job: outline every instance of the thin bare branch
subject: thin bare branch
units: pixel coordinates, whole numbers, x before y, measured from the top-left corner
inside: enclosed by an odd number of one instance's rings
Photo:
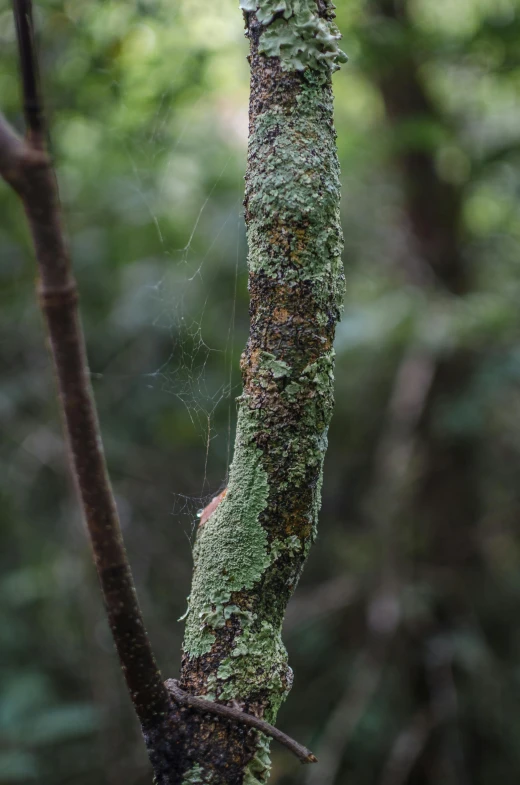
[[[263,720],[241,710],[213,702],[203,698],[191,695],[180,688],[177,680],[169,679],[165,683],[168,690],[178,704],[191,707],[202,713],[214,714],[256,729],[273,738],[288,749],[305,764],[318,762],[316,756],[309,750],[273,726]]]
[[[27,127],[30,135],[40,136],[43,132],[45,124],[43,106],[40,95],[38,60],[34,37],[34,30],[32,6],[32,0],[13,0],[13,7],[19,52],[24,104],[24,114]]]
[[[122,538],[117,511],[107,471],[95,405],[91,388],[84,340],[77,305],[78,297],[62,226],[58,190],[54,171],[46,149],[43,110],[40,96],[30,0],[13,0],[21,65],[25,112],[28,128],[27,142],[22,141],[4,120],[0,121],[0,173],[20,194],[27,215],[38,262],[40,304],[47,324],[73,473],[90,535],[96,565],[103,593],[109,621],[133,704],[144,729],[156,727],[173,706],[156,664],[142,618]]]

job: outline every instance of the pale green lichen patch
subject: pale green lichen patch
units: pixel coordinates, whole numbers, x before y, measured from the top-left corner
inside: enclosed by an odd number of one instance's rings
[[[237,637],[231,656],[222,661],[217,673],[217,677],[220,687],[218,696],[219,700],[227,700],[238,699],[245,695],[268,691],[270,695],[269,708],[266,718],[270,720],[274,718],[289,689],[292,675],[287,663],[287,653],[281,638],[281,629],[275,627],[267,621],[262,621],[260,625],[253,624],[244,628],[241,635]]]
[[[335,352],[333,349],[319,357],[314,363],[305,367],[300,377],[300,382],[307,380],[312,383],[319,393],[329,396],[333,387],[334,377]]]
[[[336,150],[330,74],[341,60],[330,0],[242,0],[251,42],[252,74],[249,153],[245,210],[249,244],[250,337],[241,362],[245,392],[240,400],[235,451],[226,497],[199,529],[194,555],[195,567],[187,620],[183,669],[187,688],[219,702],[237,701],[239,705],[273,723],[293,680],[280,632],[287,603],[296,585],[316,529],[321,497],[322,470],[333,401],[334,333],[343,299],[342,235],[339,218],[340,182]],[[260,733],[252,761],[240,735],[226,732],[226,743],[232,746],[246,785],[265,785],[269,772],[269,743]],[[218,723],[201,720],[204,739],[219,731]],[[214,785],[223,785],[227,776],[218,774]],[[214,764],[204,762],[204,771],[215,771]]]
[[[284,540],[276,539],[271,543],[271,558],[273,562],[277,560],[283,552],[287,552],[292,556],[302,549],[302,544],[300,538],[295,535],[292,535]]]
[[[182,785],[200,785],[206,781],[203,778],[203,769],[199,764],[195,764],[188,772],[184,774],[183,778]]]
[[[258,733],[257,750],[255,755],[246,768],[244,776],[243,785],[258,785],[258,783],[267,783],[271,769],[270,752],[270,739],[262,733]]]
[[[268,692],[270,696],[267,718],[273,720],[290,687],[292,680],[292,672],[288,666],[286,650],[281,637],[281,625],[276,626],[266,620],[258,621],[257,616],[242,614],[242,632],[236,638],[230,656],[223,660],[217,672],[216,678],[212,678],[208,685],[213,695],[217,695],[219,700],[241,699],[245,695]],[[291,557],[302,550],[302,544],[298,536],[292,535],[284,539],[277,539],[272,542],[269,555],[270,563],[274,562],[284,553],[288,553]],[[228,606],[232,614],[235,606]],[[250,777],[255,773],[251,770]],[[260,782],[264,780],[254,780]]]
[[[280,489],[297,486],[305,483],[309,467],[322,467],[327,445],[327,433],[333,407],[334,363],[335,353],[332,349],[322,355],[314,362],[306,366],[297,378],[282,391],[281,395],[292,407],[301,404],[301,427],[293,437],[289,435],[280,445],[271,447],[270,455],[272,459],[282,458],[288,467],[285,479],[278,484]],[[271,554],[276,553],[280,543],[278,539],[271,544]],[[318,509],[314,509],[311,524],[315,527]],[[285,550],[292,539],[281,541]]]
[[[268,352],[261,352],[261,366],[260,370],[270,371],[274,379],[279,379],[291,375],[291,368],[285,361],[278,359],[272,354]]]
[[[316,295],[327,310],[333,302],[339,311],[345,291],[341,255],[343,245],[339,211],[340,175],[333,130],[330,121],[332,114],[332,95],[310,79],[302,86],[292,108],[275,106],[259,115],[250,138],[250,159],[258,163],[248,176],[248,192],[247,199],[248,221],[249,268],[252,274],[261,273],[275,280],[283,269],[284,281],[306,281],[314,283]],[[324,312],[321,320],[329,319]]]
[[[249,614],[230,602],[232,593],[253,587],[270,563],[267,545],[267,535],[257,519],[267,503],[268,489],[267,476],[261,464],[262,454],[254,444],[255,420],[247,405],[247,401],[243,398],[239,410],[235,454],[231,469],[227,495],[204,526],[200,528],[194,553],[195,564],[189,611],[187,618],[184,648],[189,657],[198,657],[210,651],[215,637],[215,630],[225,625],[227,620],[233,615],[240,616],[244,625],[251,621]]]
[[[338,45],[342,35],[331,19],[319,15],[316,0],[240,0],[240,8],[246,12],[255,12],[258,20],[265,28],[260,41],[260,51],[271,57],[279,57],[284,70],[293,71],[303,71],[307,68],[319,71],[332,72],[338,69],[341,63],[347,62],[348,58]]]

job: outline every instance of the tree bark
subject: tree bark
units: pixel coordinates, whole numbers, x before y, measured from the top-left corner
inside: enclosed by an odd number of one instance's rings
[[[345,57],[337,47],[337,35],[330,2],[286,3],[286,13],[271,13],[270,8],[281,4],[242,1],[251,48],[250,132],[245,204],[249,249],[250,337],[241,363],[244,389],[239,401],[236,444],[226,496],[199,530],[194,552],[195,566],[186,627],[181,683],[184,690],[222,702],[234,702],[244,710],[272,722],[293,681],[280,633],[284,614],[316,532],[324,458],[333,403],[334,335],[343,297],[342,237],[339,219],[340,184],[333,123],[331,73]],[[269,742],[265,735],[198,714],[186,715],[192,747],[186,750],[184,783],[265,783],[269,773]]]
[[[46,148],[44,115],[39,89],[30,0],[14,0],[27,125],[27,140],[21,140],[0,115],[0,174],[20,195],[27,213],[39,267],[41,304],[48,328],[75,480],[89,532],[111,628],[134,707],[140,720],[157,785],[240,785],[266,782],[269,772],[269,736],[279,739],[305,762],[315,762],[314,755],[265,723],[273,722],[293,679],[281,637],[283,616],[315,534],[319,508],[323,462],[333,402],[334,335],[343,297],[342,238],[339,220],[339,174],[332,114],[331,74],[345,58],[339,47],[329,0],[241,0],[251,45],[250,139],[246,197],[251,301],[251,331],[242,363],[244,390],[240,398],[234,458],[228,488],[202,518],[195,547],[195,567],[187,620],[181,681],[163,684],[141,617],[105,463],[78,310],[75,284],[63,231],[54,169]]]

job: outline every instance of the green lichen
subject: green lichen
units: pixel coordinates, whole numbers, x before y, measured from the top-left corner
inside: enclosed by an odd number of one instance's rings
[[[226,497],[198,532],[195,552],[195,566],[184,647],[188,663],[207,698],[221,702],[236,701],[274,723],[279,708],[291,686],[292,676],[281,634],[284,612],[315,534],[321,499],[322,471],[333,401],[334,331],[343,299],[342,235],[339,218],[340,176],[336,151],[330,74],[344,58],[337,45],[339,35],[333,25],[330,0],[310,0],[241,0],[241,7],[262,24],[259,51],[281,59],[283,70],[305,73],[284,75],[265,58],[256,58],[258,24],[250,17],[254,61],[261,69],[253,74],[252,113],[246,198],[251,302],[251,332],[242,365],[246,392],[240,400],[235,451]],[[244,772],[243,785],[265,785],[269,774],[269,741],[259,733],[256,753]]]
[[[304,71],[308,68],[316,71],[329,73],[338,69],[341,63],[347,62],[347,55],[338,47],[341,36],[337,27],[330,19],[319,15],[316,0],[240,0],[240,7],[245,12],[255,12],[258,20],[265,28],[260,41],[260,51],[271,57],[279,57],[284,71]]]
[[[285,361],[277,359],[273,354],[266,352],[261,352],[261,363],[260,374],[263,371],[270,371],[274,379],[279,379],[291,375],[291,368]]]
[[[319,357],[314,363],[306,366],[298,380],[302,383],[307,382],[312,384],[318,393],[329,396],[333,390],[334,376],[335,354],[333,349]]]
[[[266,715],[267,720],[273,720],[288,691],[293,676],[287,664],[287,653],[281,638],[281,627],[276,628],[265,620],[260,623],[253,623],[244,627],[242,634],[237,637],[231,656],[223,660],[217,672],[217,678],[219,685],[219,700],[230,700],[268,690],[270,694],[269,709]]]
[[[247,405],[247,400],[243,397],[239,410],[234,460],[231,468],[227,495],[204,526],[200,528],[194,555],[195,564],[189,611],[187,617],[184,647],[189,657],[198,657],[210,651],[215,637],[215,630],[225,625],[227,620],[233,615],[239,616],[245,624],[251,621],[248,614],[230,602],[232,593],[253,587],[270,563],[267,545],[267,535],[257,519],[266,505],[268,492],[267,476],[261,464],[262,454],[254,444],[255,420]]]
[[[195,764],[188,772],[184,774],[183,778],[182,785],[200,785],[205,782],[203,775],[203,769],[199,764]]]
[[[301,404],[301,427],[294,436],[287,435],[286,439],[278,445],[271,445],[270,456],[276,461],[282,461],[289,466],[284,480],[279,483],[279,489],[283,489],[300,485],[305,482],[310,467],[317,467],[321,469],[327,447],[327,433],[333,407],[334,365],[335,353],[333,349],[323,354],[314,362],[306,366],[297,378],[282,391],[281,396],[293,405]],[[312,517],[312,527],[316,526],[317,510],[313,508]],[[271,546],[272,550],[279,548],[276,540]],[[287,548],[286,540],[283,547]]]
[[[284,540],[276,539],[271,543],[271,558],[273,562],[277,560],[284,551],[286,551],[292,556],[302,549],[302,544],[300,538],[295,535],[292,535]]]
[[[301,390],[301,385],[295,382],[291,382],[284,390],[284,394],[290,399],[293,398],[299,394]]]
[[[268,781],[271,769],[270,754],[270,739],[262,733],[258,733],[257,750],[255,755],[248,765],[244,774],[243,785],[257,785]]]
[[[318,518],[322,503],[323,470],[323,468],[319,475],[315,491],[311,513],[312,529],[311,536],[305,544],[304,552],[306,558],[312,545],[315,542],[318,530]],[[328,444],[327,435],[327,429],[323,436],[323,442],[322,447],[324,459]]]
[[[183,615],[176,620],[179,622],[184,621],[187,617],[189,613],[190,607],[189,602],[190,604],[190,597],[189,595],[186,599],[187,604],[187,608]]]
[[[319,85],[318,81],[310,77],[302,86],[292,106],[282,107],[276,104],[258,116],[250,140],[250,159],[260,163],[248,175],[247,206],[249,217],[248,223],[249,267],[252,274],[258,273],[277,279],[282,269],[285,282],[308,281],[315,286],[316,296],[323,304],[323,313],[317,316],[326,323],[331,303],[335,304],[339,315],[344,293],[344,282],[341,256],[343,244],[339,212],[340,190],[340,173],[332,124],[332,94]]]

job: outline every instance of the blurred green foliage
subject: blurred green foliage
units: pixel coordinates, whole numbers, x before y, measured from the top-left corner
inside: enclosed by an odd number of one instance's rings
[[[337,409],[329,437],[321,532],[289,614],[286,636],[296,682],[279,725],[315,750],[323,763],[315,781],[327,785],[423,785],[516,783],[520,776],[520,547],[517,526],[520,510],[520,211],[520,55],[520,3],[516,0],[341,0],[337,14],[350,64],[334,76],[338,141],[344,185],[343,214],[348,291],[337,343]],[[246,251],[241,204],[247,140],[248,67],[240,13],[234,0],[44,1],[37,3],[38,33],[51,137],[83,312],[89,356],[108,460],[143,610],[165,677],[176,676],[190,573],[196,510],[224,485],[232,448],[239,359],[248,329]],[[0,184],[0,331],[1,337],[0,442],[0,783],[127,785],[150,782],[145,755],[116,662],[67,470],[50,366],[34,291],[34,263],[24,218],[16,197]],[[412,449],[400,480],[381,468],[381,445],[390,433],[392,471],[403,447],[389,407],[398,374],[410,352],[418,353],[433,371],[433,383],[407,436]],[[0,1],[0,106],[14,124],[22,128],[16,52],[10,6]],[[285,752],[276,749],[272,781],[278,785],[303,783],[302,771]],[[449,277],[455,268],[464,284],[454,291]]]

